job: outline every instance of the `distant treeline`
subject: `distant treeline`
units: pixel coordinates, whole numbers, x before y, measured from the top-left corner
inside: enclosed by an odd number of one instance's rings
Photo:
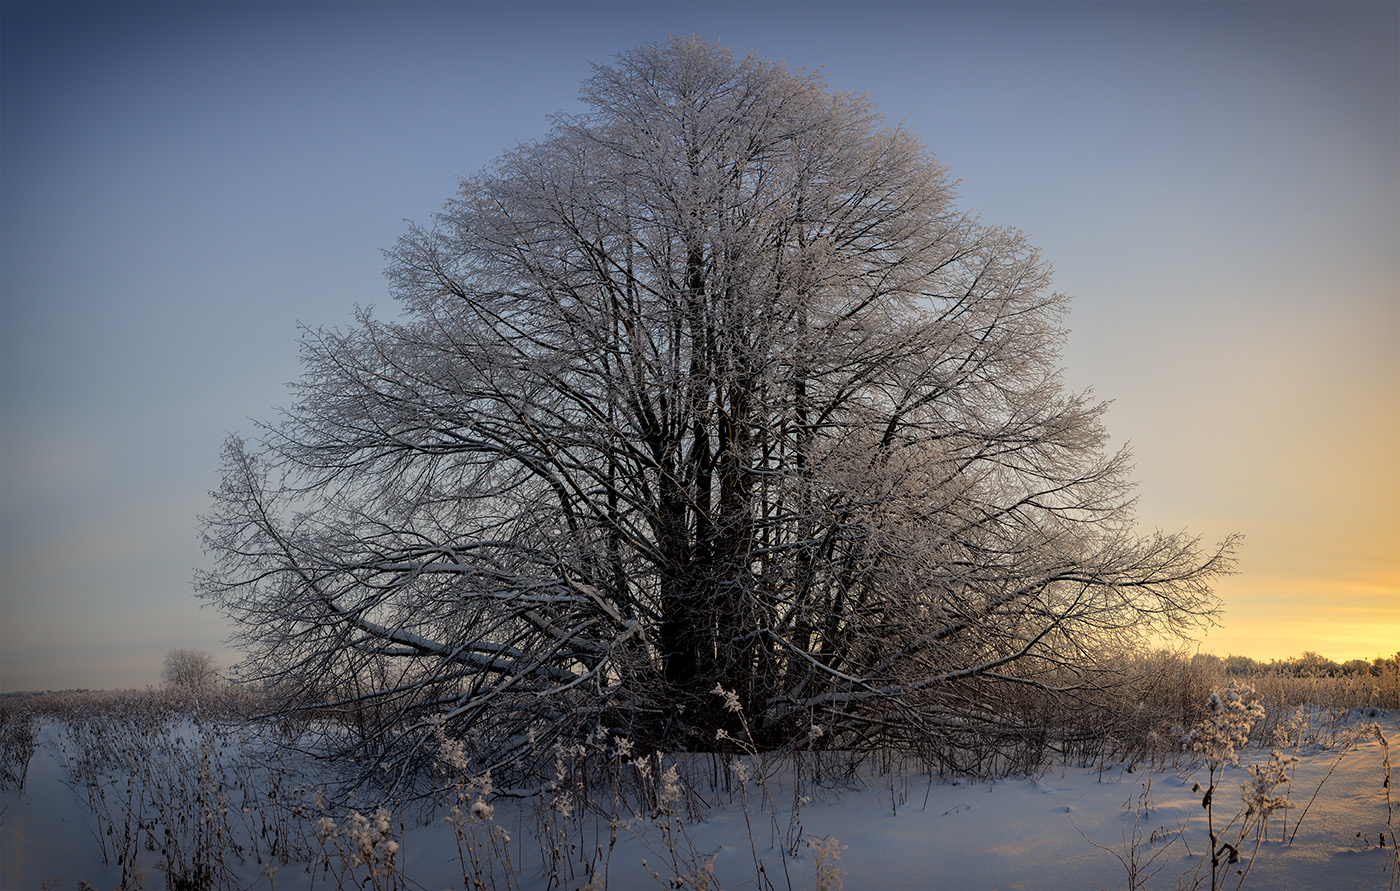
[[[1394,676],[1400,673],[1400,651],[1391,657],[1378,657],[1372,660],[1355,659],[1339,663],[1311,651],[1306,651],[1301,655],[1282,660],[1259,661],[1245,656],[1230,655],[1223,657],[1210,654],[1198,654],[1192,659],[1202,666],[1212,668],[1231,676],[1244,676],[1266,673],[1295,677]]]

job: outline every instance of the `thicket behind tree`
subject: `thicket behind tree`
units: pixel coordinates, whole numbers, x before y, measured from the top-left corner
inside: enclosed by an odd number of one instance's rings
[[[740,732],[716,687],[736,693],[760,745],[923,746],[955,759],[959,739],[1015,736],[1024,721],[999,689],[1094,686],[1086,653],[1154,631],[1180,631],[1213,610],[1209,580],[1228,568],[1230,543],[1204,555],[1190,536],[1134,533],[1127,453],[1106,454],[1102,403],[1064,389],[1058,368],[1067,298],[1051,289],[1049,267],[1017,231],[985,225],[957,208],[946,169],[908,131],[886,127],[867,98],[828,92],[821,78],[689,39],[627,52],[583,84],[587,115],[555,117],[549,137],[507,153],[462,187],[429,228],[413,228],[390,253],[389,275],[402,317],[386,322],[363,310],[350,330],[307,330],[295,404],[253,444],[232,439],[204,534],[216,567],[199,578],[200,591],[239,621],[252,666],[284,693],[284,707],[349,708],[376,760],[407,765],[437,714],[489,764],[603,724],[646,746],[715,747],[717,729]]]

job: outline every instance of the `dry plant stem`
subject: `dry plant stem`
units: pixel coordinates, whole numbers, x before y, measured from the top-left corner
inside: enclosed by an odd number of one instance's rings
[[[334,872],[338,889],[352,888],[397,891],[401,886],[397,863],[399,847],[391,835],[390,814],[381,805],[371,818],[355,811],[338,824],[330,817],[324,817],[317,823],[317,834],[323,845],[324,866]],[[366,875],[362,878],[358,875],[362,869]]]
[[[1145,872],[1176,839],[1157,851],[1144,863],[1140,861],[1139,854],[1142,842],[1141,819],[1135,819],[1131,842],[1125,835],[1122,846],[1127,856],[1118,850],[1095,842],[1071,819],[1071,824],[1076,830],[1089,844],[1113,856],[1123,867],[1127,875],[1127,888],[1131,891],[1144,887],[1147,881],[1163,867],[1159,867],[1151,872]]]
[[[167,885],[174,888],[240,888],[244,885],[235,875],[236,866],[250,857],[275,872],[273,864],[264,864],[264,844],[267,858],[289,862],[298,846],[287,826],[296,796],[282,792],[279,800],[258,801],[262,793],[277,797],[281,786],[275,769],[248,752],[228,757],[229,728],[219,725],[217,713],[195,707],[189,699],[149,692],[142,694],[106,694],[56,716],[60,750],[70,752],[67,784],[82,796],[93,812],[104,857],[121,868],[123,886],[138,886],[143,879],[139,857],[143,849],[154,853]],[[246,725],[244,741],[251,747],[255,733]],[[231,806],[230,797],[241,794],[241,807]],[[255,828],[261,819],[264,831]]]
[[[11,786],[23,793],[29,765],[37,745],[37,719],[25,708],[8,705],[0,708],[0,791]]]
[[[1221,877],[1222,855],[1229,852],[1224,864],[1226,868],[1239,860],[1238,846],[1248,833],[1251,811],[1242,810],[1217,834],[1215,820],[1215,796],[1226,765],[1239,763],[1238,750],[1248,743],[1250,730],[1266,716],[1263,706],[1252,700],[1254,692],[1252,687],[1232,681],[1226,692],[1212,691],[1209,700],[1206,718],[1189,731],[1187,739],[1192,748],[1205,756],[1208,772],[1208,784],[1201,802],[1207,813],[1207,826],[1211,847],[1210,855],[1212,891],[1218,891]],[[1239,820],[1239,834],[1234,842],[1223,841],[1221,835]]]
[[[1275,813],[1294,806],[1280,789],[1291,783],[1290,770],[1298,759],[1274,749],[1266,763],[1246,766],[1251,781],[1242,787],[1242,808],[1219,830],[1215,819],[1216,797],[1227,765],[1239,766],[1239,750],[1249,742],[1249,735],[1255,727],[1261,726],[1266,713],[1262,705],[1253,699],[1254,691],[1248,686],[1232,682],[1226,693],[1212,692],[1206,718],[1192,729],[1187,738],[1194,750],[1204,754],[1208,771],[1208,785],[1202,798],[1211,845],[1210,865],[1212,890],[1218,889],[1233,865],[1241,861],[1240,849],[1253,838],[1252,851],[1243,866],[1234,870],[1239,877],[1235,889],[1242,887],[1256,862],[1269,823]],[[1348,747],[1355,742],[1353,736],[1348,738]],[[1279,734],[1286,738],[1287,729]]]
[[[1256,861],[1270,817],[1276,812],[1292,806],[1292,802],[1284,796],[1275,794],[1280,786],[1292,782],[1287,769],[1297,762],[1297,757],[1283,755],[1275,748],[1265,766],[1251,765],[1248,769],[1253,782],[1245,786],[1244,795],[1245,809],[1242,814],[1240,832],[1236,844],[1244,842],[1250,834],[1254,835],[1255,844],[1247,865],[1240,873],[1240,878],[1236,885],[1237,889],[1242,886]]]
[[[122,887],[141,887],[156,857],[167,888],[247,889],[247,878],[237,879],[234,860],[256,859],[272,888],[277,864],[303,859],[295,831],[309,819],[296,813],[298,796],[275,759],[226,743],[246,739],[202,715],[152,700],[134,703],[128,713],[74,713],[65,718],[56,740],[68,762],[67,784],[93,808],[103,851],[120,870]],[[673,888],[714,888],[714,863],[698,853],[686,832],[694,817],[680,808],[701,801],[688,785],[697,763],[654,755],[631,761],[631,744],[618,736],[614,756],[592,761],[587,752],[605,750],[601,730],[587,744],[556,748],[556,779],[541,794],[541,857],[547,861],[546,844],[560,847],[551,885],[572,890],[582,886],[572,872],[586,865],[589,891],[607,888],[610,856],[628,822],[619,816],[636,795],[649,806],[652,852],[662,854],[668,866],[652,878]],[[1277,791],[1288,782],[1290,762],[1276,751],[1267,764],[1247,765],[1255,783],[1246,786],[1245,807],[1228,820],[1213,812],[1228,784],[1228,747],[1245,744],[1242,730],[1233,738],[1227,733],[1198,737],[1211,769],[1203,799],[1213,848],[1211,888],[1241,888],[1260,854],[1264,833],[1279,805]],[[518,888],[505,833],[491,818],[489,777],[451,768],[439,790],[441,804],[457,804],[464,818],[457,837],[464,887],[481,890]],[[354,840],[391,841],[387,816],[343,819],[323,841],[318,869],[306,877],[283,875],[283,887],[306,886],[308,878],[321,887],[387,889],[415,887],[402,871],[402,855],[383,847],[366,858]],[[782,761],[754,749],[741,709],[732,725],[740,739],[726,737],[734,754],[725,773],[738,778],[758,891],[775,891],[752,832],[751,804],[771,809],[775,844],[780,836],[774,798]],[[1317,784],[1310,805],[1357,742],[1374,735],[1381,745],[1386,816],[1380,839],[1387,852],[1391,891],[1396,888],[1397,851],[1389,740],[1376,723],[1351,726],[1314,710],[1307,734],[1343,748]],[[1121,862],[1130,888],[1146,886],[1177,839],[1196,857],[1179,819],[1175,835],[1167,827],[1148,838],[1151,778],[1140,794],[1131,835],[1124,826],[1123,845],[1107,847],[1083,837]],[[835,857],[817,849],[835,841],[804,839],[814,855],[818,888],[841,887]],[[1204,887],[1204,856],[1185,886]],[[895,804],[907,801],[898,777],[888,782]],[[902,762],[893,754],[880,762],[890,778]],[[807,802],[796,782],[793,792],[793,811]],[[783,851],[802,829],[790,823]],[[590,836],[585,824],[592,814],[601,819]],[[748,781],[755,779],[763,795],[749,795]],[[1307,808],[1286,837],[1292,843]],[[644,781],[629,785],[633,766]],[[810,765],[821,766],[824,756],[814,752]],[[609,795],[596,786],[599,779],[608,784]],[[1239,716],[1251,714],[1242,702]]]
[[[632,750],[631,741],[619,736],[615,736],[615,758],[613,765],[611,788],[611,800],[608,816],[608,844],[605,852],[599,845],[599,858],[602,862],[601,887],[607,888],[612,853],[618,841],[619,813],[622,804],[621,781],[621,772],[624,758],[630,757]],[[594,880],[598,873],[596,862],[590,871],[590,888],[595,886]]]
[[[1350,749],[1354,745],[1354,741],[1348,740],[1334,762],[1318,783],[1313,793],[1303,811],[1295,821],[1292,833],[1288,837],[1286,844],[1291,846],[1296,836],[1302,821],[1306,816],[1312,805],[1316,800],[1323,786],[1330,777]]]
[[[1388,885],[1389,891],[1394,891],[1400,881],[1400,844],[1397,839],[1394,820],[1395,814],[1395,806],[1391,794],[1392,770],[1389,741],[1378,724],[1372,724],[1370,729],[1382,748],[1383,780],[1382,784],[1385,794],[1387,812],[1386,827],[1381,833],[1381,844],[1385,843],[1385,836],[1389,835],[1390,847],[1387,864],[1390,874]]]
[[[766,772],[763,768],[759,753],[749,741],[753,735],[737,695],[717,684],[712,693],[722,699],[726,710],[736,715],[745,736],[744,740],[736,739],[722,729],[716,732],[717,741],[732,743],[745,752],[754,763],[763,798],[762,806],[768,810],[772,824],[771,847],[778,849],[788,890],[792,889],[791,878],[787,863],[787,846],[782,838],[777,816],[777,808],[769,789]],[[737,757],[734,762],[734,768],[739,780],[742,806],[756,876],[760,889],[766,884],[772,887],[757,853],[757,846],[754,840],[750,818],[747,794],[747,767]]]

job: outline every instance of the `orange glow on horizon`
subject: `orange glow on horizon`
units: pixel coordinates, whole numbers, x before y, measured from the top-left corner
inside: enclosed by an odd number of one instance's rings
[[[1263,661],[1289,658],[1310,650],[1336,662],[1394,656],[1400,649],[1400,571],[1366,579],[1229,577],[1216,586],[1224,607],[1219,626],[1210,630],[1201,641],[1200,650],[1221,656],[1240,655]]]

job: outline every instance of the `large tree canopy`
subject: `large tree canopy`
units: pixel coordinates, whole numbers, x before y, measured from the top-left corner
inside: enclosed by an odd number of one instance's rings
[[[350,330],[309,330],[294,405],[253,444],[232,440],[204,534],[216,566],[199,578],[201,593],[237,619],[253,665],[298,707],[352,707],[365,742],[384,755],[409,752],[436,715],[489,761],[510,759],[524,745],[607,725],[647,745],[714,745],[717,729],[736,730],[716,686],[738,695],[757,745],[834,745],[907,745],[1015,725],[997,690],[1094,682],[1075,670],[1094,647],[1188,624],[1213,608],[1208,582],[1227,567],[1229,546],[1205,555],[1189,536],[1134,533],[1126,454],[1106,452],[1101,403],[1064,389],[1058,370],[1067,298],[1051,289],[1049,267],[1017,231],[988,226],[956,208],[946,169],[905,129],[887,129],[867,98],[828,92],[821,78],[689,39],[627,52],[583,84],[588,114],[555,117],[548,138],[512,150],[462,186],[429,228],[413,228],[390,253],[389,276],[402,313],[396,322],[361,313]]]

